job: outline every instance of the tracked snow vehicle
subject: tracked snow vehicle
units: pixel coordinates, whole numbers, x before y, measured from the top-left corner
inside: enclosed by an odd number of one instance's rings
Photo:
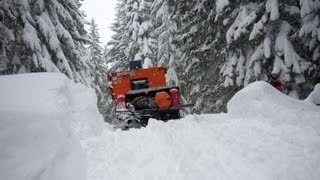
[[[167,86],[166,79],[166,67],[155,67],[144,69],[142,68],[141,61],[130,61],[130,70],[108,73],[107,77],[111,84],[108,91],[112,96],[115,103],[115,111],[117,119],[116,121],[117,126],[122,129],[127,129],[133,127],[138,128],[147,125],[149,118],[152,118],[165,121],[172,119],[177,119],[181,118],[181,110],[187,107],[191,107],[193,104],[182,104],[181,100],[179,87],[175,86]]]

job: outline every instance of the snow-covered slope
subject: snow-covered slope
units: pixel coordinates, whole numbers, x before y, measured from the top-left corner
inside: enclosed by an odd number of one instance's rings
[[[178,121],[170,121],[166,123],[155,120],[151,120],[148,126],[139,130],[133,129],[129,131],[105,131],[101,138],[95,138],[87,141],[84,145],[89,158],[89,179],[184,179],[211,179],[228,180],[251,179],[268,180],[272,179],[297,180],[305,179],[316,180],[320,178],[320,107],[310,103],[293,99],[280,93],[268,84],[264,82],[257,82],[250,85],[235,95],[228,105],[228,114],[222,114],[190,115]]]
[[[307,98],[306,101],[319,105],[320,105],[320,83],[318,83],[315,87],[313,92],[311,93],[310,94]]]
[[[317,89],[310,97],[312,100],[301,101],[293,99],[280,93],[265,82],[257,82],[250,85],[236,94],[228,104],[228,113],[216,114],[190,115],[180,120],[170,121],[166,123],[151,119],[147,128],[133,129],[128,131],[112,130],[102,123],[102,119],[97,110],[94,91],[69,80],[63,75],[46,73],[0,77],[0,140],[0,169],[1,179],[85,179],[92,180],[115,179],[204,179],[234,180],[243,179],[261,180],[266,179],[299,180],[303,179],[318,180],[320,176],[320,107],[312,103],[319,93]]]
[[[49,73],[40,73],[36,74],[32,74],[5,76],[0,76],[0,173],[1,179],[14,180],[40,180],[76,179],[78,180],[85,179],[86,173],[86,168],[85,155],[80,145],[79,137],[87,137],[97,135],[101,130],[101,126],[98,121],[102,120],[97,110],[94,91],[87,88],[81,85],[74,83],[65,76],[61,74]]]

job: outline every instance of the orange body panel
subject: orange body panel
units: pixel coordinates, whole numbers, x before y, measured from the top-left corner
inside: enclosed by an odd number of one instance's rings
[[[159,108],[168,108],[172,105],[172,101],[171,97],[167,92],[163,91],[159,92],[157,92],[155,96],[155,102]]]
[[[108,75],[108,80],[111,81],[113,89],[113,94],[115,101],[119,95],[123,95],[132,90],[131,87],[131,80],[136,80],[145,78],[148,79],[148,88],[152,88],[166,86],[166,77],[165,79],[166,69],[163,67],[152,67],[154,68],[142,69],[136,69],[110,73]]]

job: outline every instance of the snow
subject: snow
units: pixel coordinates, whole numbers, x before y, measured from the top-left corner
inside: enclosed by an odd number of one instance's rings
[[[72,82],[63,75],[51,73],[38,73],[0,77],[0,111],[1,117],[0,130],[0,173],[3,179],[86,179],[90,180],[113,179],[218,179],[271,179],[294,180],[302,179],[317,180],[320,176],[320,107],[309,102],[319,98],[319,84],[314,91],[305,101],[294,99],[281,93],[265,82],[257,82],[250,84],[234,96],[228,103],[228,113],[215,114],[189,115],[179,120],[164,122],[151,119],[147,128],[133,129],[128,131],[114,130],[103,124],[96,107],[96,98],[93,90]]]
[[[236,64],[237,66],[238,58],[236,54],[233,54],[230,58],[229,56],[228,62],[224,65],[223,66],[220,71],[220,74],[225,77],[225,82],[224,80],[223,86],[226,87],[234,85],[233,79],[231,79],[232,75],[233,75],[234,67]]]
[[[270,58],[271,54],[271,41],[269,37],[266,37],[264,41],[264,47],[263,45],[264,53],[264,57],[266,58]]]
[[[246,32],[247,32],[246,27],[250,25],[256,18],[257,16],[255,12],[251,12],[248,16],[247,14],[242,15],[247,17],[243,19],[242,20],[239,24],[237,29],[234,34],[234,40],[237,40],[240,36]]]
[[[50,21],[50,18],[48,14],[43,12],[41,15],[35,17],[36,20],[38,24],[41,31],[48,41],[49,46],[51,50],[56,51],[61,47],[58,37],[56,35],[54,26],[52,21]]]
[[[217,13],[221,13],[225,7],[227,7],[229,4],[230,3],[229,0],[217,0],[216,3],[216,11]]]
[[[42,45],[42,54],[37,53],[39,61],[39,65],[40,63],[41,67],[43,67],[49,72],[60,72],[58,68],[55,65],[51,59],[51,57],[48,51],[48,50],[45,45]]]
[[[8,28],[1,22],[0,23],[0,28],[2,31],[1,38],[13,41],[15,40],[15,37],[12,31]]]
[[[259,60],[263,58],[264,54],[264,46],[263,41],[257,48],[250,58],[249,65],[251,67],[253,67],[254,75],[257,76],[260,74],[261,74],[261,65]]]
[[[319,132],[320,108],[310,104],[290,98],[282,94],[265,82],[257,82],[249,86],[235,95],[228,105],[229,114],[222,114],[190,115],[178,121],[170,121],[166,123],[159,121],[151,120],[147,128],[135,129],[128,131],[104,131],[102,138],[89,139],[85,144],[89,159],[89,179],[289,179],[317,179],[320,174],[318,163],[320,159],[320,153],[318,149],[320,145]]]
[[[149,21],[144,21],[146,22],[142,22],[140,26],[138,34],[141,36],[148,32],[152,26],[151,22]]]
[[[292,28],[288,22],[284,21],[283,21],[281,25],[280,31],[277,38],[276,39],[275,45],[275,49],[277,53],[274,66],[273,69],[273,73],[277,73],[281,69],[286,73],[284,81],[290,81],[290,76],[288,75],[290,71],[290,68],[293,73],[297,74],[295,78],[295,82],[298,84],[304,82],[305,80],[304,76],[300,76],[298,75],[302,75],[305,70],[310,66],[310,63],[305,60],[298,55],[295,51],[293,46],[289,40],[288,39],[288,34],[290,33],[291,29]],[[284,58],[282,63],[276,61],[281,61],[279,58],[283,56]]]
[[[241,53],[238,59],[236,52],[233,55],[228,58],[228,62],[224,65],[222,67],[220,70],[220,74],[225,77],[225,80],[222,85],[225,87],[232,86],[236,83],[237,85],[241,85],[243,82],[245,78],[245,73],[246,73],[244,66],[245,66],[245,58]],[[237,75],[235,82],[234,81],[234,79],[233,75],[234,71]],[[250,72],[248,71],[247,71],[248,74]],[[253,64],[253,62],[250,63]],[[256,66],[255,64],[254,66]],[[248,77],[247,75],[246,77]]]
[[[85,155],[81,148],[79,139],[97,135],[102,126],[98,121],[100,117],[97,111],[94,91],[87,88],[79,84],[75,84],[65,76],[61,74],[51,73],[38,73],[36,74],[29,74],[5,76],[0,76],[0,83],[1,85],[0,94],[0,169],[1,179],[19,180],[26,179],[40,180],[75,179],[84,180],[86,175],[86,168]]]
[[[39,51],[41,50],[40,40],[38,38],[37,32],[35,28],[28,22],[26,22],[24,28],[22,37],[24,42],[25,43],[26,43],[29,48],[32,49]]]
[[[314,53],[312,57],[312,60],[315,61],[320,57],[320,45],[318,46],[317,47],[314,51]]]
[[[315,87],[313,93],[312,91],[308,97],[307,97],[306,101],[308,101],[315,104],[320,105],[320,83],[318,83]]]
[[[244,65],[245,61],[245,57],[241,54],[236,67],[236,71],[238,76],[236,78],[236,83],[238,86],[242,86],[241,85],[243,82],[245,78],[245,70]]]
[[[279,7],[278,0],[268,0],[266,4],[266,11],[270,13],[270,19],[273,21],[278,19],[280,15],[279,14]]]
[[[216,14],[215,20],[215,22],[222,13],[225,8],[230,4],[229,0],[218,0],[215,2],[216,6],[216,10],[217,16]]]
[[[302,21],[302,25],[299,32],[299,37],[302,38],[308,38],[307,45],[308,46],[310,51],[314,50],[312,58],[315,62],[320,56],[319,49],[320,34],[320,30],[319,25],[320,19],[318,13],[320,9],[320,2],[316,1],[300,0],[301,9],[300,14]]]
[[[300,14],[300,10],[297,6],[293,6],[285,5],[285,11],[289,13],[290,13],[290,15]]]
[[[259,7],[255,4],[249,4],[245,6],[241,6],[238,14],[232,25],[231,25],[226,34],[226,39],[228,44],[231,44],[232,42],[237,40],[241,35],[246,33],[247,31],[247,27],[253,23],[253,22],[257,17],[255,10],[255,9]],[[249,35],[252,37],[248,38],[251,40],[256,34],[252,35]],[[257,33],[258,30],[256,29],[255,28],[253,33]]]
[[[261,19],[256,23],[255,23],[253,28],[250,34],[249,39],[250,41],[254,39],[258,34],[261,34],[266,22],[268,21],[266,20],[268,20],[266,15],[263,15]]]

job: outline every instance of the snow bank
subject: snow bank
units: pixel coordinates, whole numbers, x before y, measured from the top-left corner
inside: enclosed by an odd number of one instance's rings
[[[85,156],[80,145],[79,138],[98,135],[101,131],[101,124],[102,118],[97,111],[94,91],[83,86],[72,82],[65,76],[61,74],[49,73],[38,73],[36,74],[29,74],[5,76],[0,77],[0,152],[0,169],[1,179],[24,180],[40,180],[75,179],[80,180],[86,178],[86,167]]]
[[[320,105],[320,83],[316,85],[314,89],[306,99],[306,101],[313,103],[317,105]]]
[[[298,180],[302,179],[317,180],[320,176],[320,169],[319,165],[320,159],[320,111],[319,107],[306,102],[293,99],[277,91],[266,83],[258,82],[250,85],[235,95],[228,105],[228,114],[190,115],[182,119],[165,123],[160,121],[150,120],[149,125],[145,128],[126,131],[104,131],[101,137],[89,139],[83,143],[88,157],[88,179],[92,180],[111,179],[173,179],[177,180],[202,179],[236,180],[240,179],[265,180],[275,179],[290,180]]]
[[[228,103],[227,108],[229,114],[238,117],[253,117],[266,119],[267,118],[273,123],[282,123],[299,124],[303,124],[307,121],[312,121],[309,123],[314,123],[319,124],[319,122],[312,119],[313,113],[318,114],[320,110],[319,107],[304,101],[298,100],[285,95],[277,90],[267,83],[262,81],[260,82],[256,82],[249,85],[245,88],[237,93],[235,95]],[[309,112],[309,114],[305,112]]]

